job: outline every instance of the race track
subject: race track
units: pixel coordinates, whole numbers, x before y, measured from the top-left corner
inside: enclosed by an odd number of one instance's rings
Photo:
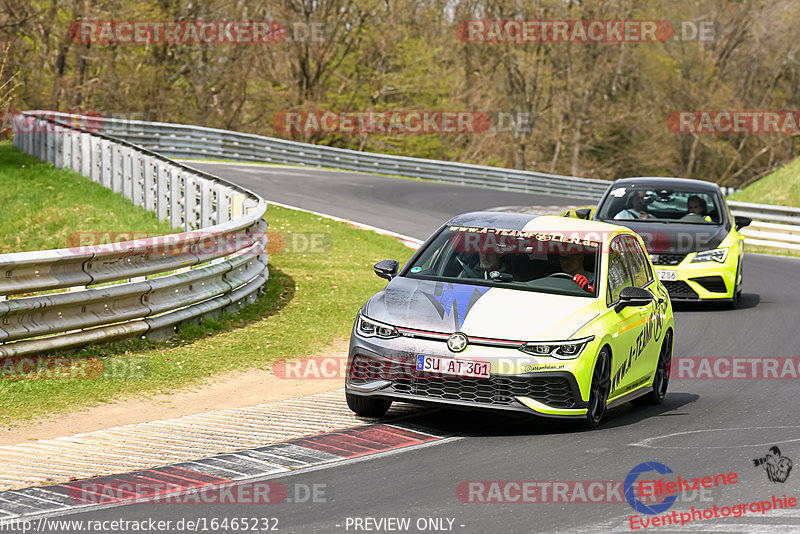
[[[279,533],[389,532],[393,530],[355,529],[353,518],[411,518],[411,528],[399,532],[419,532],[415,522],[421,518],[446,518],[439,531],[472,533],[517,532],[588,532],[629,531],[632,508],[625,502],[463,503],[455,493],[460,483],[471,481],[537,481],[550,488],[553,481],[623,481],[635,465],[649,461],[660,462],[684,477],[700,477],[735,472],[739,482],[720,489],[686,496],[669,511],[747,503],[777,495],[800,496],[800,473],[792,473],[785,483],[769,482],[763,468],[754,466],[753,459],[764,456],[771,445],[779,445],[783,455],[796,461],[800,456],[800,419],[797,380],[673,379],[665,404],[654,408],[639,408],[628,405],[612,410],[598,431],[583,431],[563,422],[439,410],[425,411],[413,421],[423,427],[444,429],[452,435],[432,445],[299,471],[295,474],[271,477],[289,487],[324,483],[327,502],[278,504],[269,507],[129,505],[89,511],[72,517],[103,519],[178,519],[182,517],[277,517]],[[191,164],[252,190],[268,200],[346,218],[422,239],[456,213],[502,206],[587,204],[583,201],[352,173],[297,168],[211,163]],[[677,308],[675,366],[682,358],[732,356],[752,358],[800,356],[796,339],[800,306],[799,263],[796,259],[747,254],[743,298],[737,310]],[[659,532],[767,532],[800,531],[800,512],[797,508],[736,518],[702,520],[682,526],[655,529]]]

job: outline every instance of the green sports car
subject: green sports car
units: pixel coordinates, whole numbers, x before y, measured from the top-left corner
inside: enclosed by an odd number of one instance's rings
[[[591,428],[599,424],[607,408],[630,401],[659,404],[667,392],[674,334],[673,312],[667,290],[657,278],[641,238],[625,227],[573,218],[490,212],[462,214],[446,223],[424,243],[401,270],[397,261],[387,259],[375,264],[375,272],[390,282],[358,311],[351,337],[346,385],[347,404],[356,414],[382,416],[394,400],[469,409],[495,409],[582,421]]]

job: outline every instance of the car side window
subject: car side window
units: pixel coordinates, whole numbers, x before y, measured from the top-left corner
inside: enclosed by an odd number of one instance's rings
[[[608,283],[607,302],[608,305],[619,300],[620,293],[624,287],[633,285],[632,277],[626,256],[628,256],[625,250],[620,236],[611,241],[609,251]]]
[[[639,244],[635,238],[631,236],[627,236],[623,237],[627,257],[630,263],[631,272],[634,286],[643,287],[649,283],[652,279],[652,273],[647,260]]]

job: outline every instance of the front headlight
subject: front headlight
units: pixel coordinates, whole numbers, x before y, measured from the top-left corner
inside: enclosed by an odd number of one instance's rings
[[[537,356],[549,356],[561,359],[574,359],[580,356],[587,344],[593,340],[595,336],[588,337],[576,340],[545,342],[529,342],[518,349],[522,351]]]
[[[690,263],[707,262],[711,261],[715,261],[720,263],[724,262],[727,256],[729,249],[727,248],[718,248],[716,249],[697,252],[693,258]]]
[[[388,339],[398,337],[399,333],[393,326],[367,318],[359,313],[357,321],[357,333],[363,337],[376,337],[384,339]]]

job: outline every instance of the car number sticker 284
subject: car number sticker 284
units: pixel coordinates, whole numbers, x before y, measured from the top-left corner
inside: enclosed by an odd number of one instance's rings
[[[463,377],[474,378],[490,378],[490,363],[486,362],[437,357],[433,356],[417,355],[416,369],[420,371]]]

